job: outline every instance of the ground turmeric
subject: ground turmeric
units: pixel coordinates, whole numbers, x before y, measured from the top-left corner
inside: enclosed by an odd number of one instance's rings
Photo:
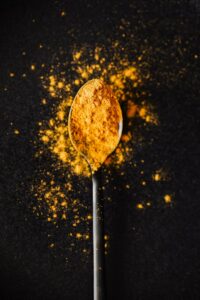
[[[84,155],[89,163],[93,171],[96,171],[105,160],[109,154],[113,152],[120,140],[122,129],[122,114],[120,106],[111,88],[99,79],[93,79],[84,84],[77,94],[71,108],[69,120],[69,133],[73,144],[77,151]]]

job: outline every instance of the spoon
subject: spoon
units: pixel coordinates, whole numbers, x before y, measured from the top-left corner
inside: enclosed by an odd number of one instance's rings
[[[101,204],[101,200],[98,194],[99,174],[100,167],[106,159],[116,148],[120,140],[122,132],[122,126],[123,122],[121,108],[111,88],[100,79],[92,79],[84,84],[77,93],[73,101],[69,115],[68,123],[70,139],[74,147],[87,161],[90,167],[92,176],[93,196],[93,297],[94,300],[105,300],[104,267],[104,249],[103,226],[103,208]]]

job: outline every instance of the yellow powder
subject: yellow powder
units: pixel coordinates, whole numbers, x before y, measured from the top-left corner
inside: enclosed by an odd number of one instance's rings
[[[167,171],[161,168],[162,169],[157,170],[156,172],[152,174],[152,178],[153,180],[158,182],[161,181],[167,181],[165,180],[169,179],[169,177],[167,173],[168,173]]]
[[[171,203],[172,198],[171,197],[169,194],[166,194],[164,197],[165,203]]]
[[[43,105],[47,104],[46,98],[45,100],[44,98],[41,100],[42,104],[45,104]]]
[[[107,241],[109,240],[109,235],[104,235],[104,240]]]
[[[134,104],[134,103],[129,100],[127,106],[127,117],[129,118],[133,118],[135,116],[138,109],[138,106]]]
[[[15,129],[14,132],[16,135],[19,135],[20,133],[18,129]]]
[[[139,209],[143,209],[144,207],[142,203],[138,203],[140,204],[137,204],[137,208]]]
[[[105,160],[109,154],[113,152],[117,145],[121,136],[122,120],[122,113],[118,102],[114,94],[109,86],[105,84],[102,80],[94,79],[86,83],[78,92],[72,105],[69,121],[70,136],[73,144],[79,153],[83,154],[90,164],[93,171],[96,171]]]
[[[64,83],[62,82],[58,82],[57,86],[58,86],[59,89],[62,89],[64,87]]]
[[[61,15],[63,18],[66,14],[66,12],[64,11],[63,12],[62,10]]]
[[[158,125],[158,119],[154,113],[153,112],[152,108],[147,103],[143,102],[141,107],[139,109],[138,113],[141,118],[142,119],[147,123],[151,123],[155,125]]]
[[[81,233],[77,233],[76,235],[77,239],[79,239],[83,236],[82,235]]]
[[[161,179],[161,175],[159,173],[155,173],[157,174],[153,175],[153,179],[156,181],[160,181]]]

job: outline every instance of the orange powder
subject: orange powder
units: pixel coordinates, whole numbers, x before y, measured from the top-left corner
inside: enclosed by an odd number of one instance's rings
[[[111,88],[101,80],[97,79],[94,79],[87,82],[78,92],[72,105],[69,121],[69,131],[72,142],[78,152],[84,155],[90,164],[92,171],[96,171],[105,160],[109,154],[113,152],[119,142],[122,126],[122,114],[120,106]]]

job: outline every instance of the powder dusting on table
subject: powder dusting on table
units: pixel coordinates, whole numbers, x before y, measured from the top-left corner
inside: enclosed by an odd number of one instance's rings
[[[160,205],[169,208],[173,206],[174,197],[169,186],[170,179],[170,170],[160,164],[149,167],[148,156],[144,155],[144,150],[151,146],[160,124],[156,109],[155,102],[147,88],[152,76],[148,67],[149,53],[146,48],[139,51],[133,47],[122,46],[120,36],[119,39],[110,41],[106,45],[100,44],[92,45],[73,46],[70,53],[63,49],[55,55],[51,64],[42,64],[40,76],[41,83],[44,93],[41,98],[41,111],[44,115],[38,122],[38,135],[35,142],[36,156],[40,162],[48,160],[50,164],[40,165],[32,189],[35,199],[33,210],[37,217],[47,220],[48,224],[55,227],[55,234],[61,227],[66,233],[66,248],[79,251],[82,249],[83,253],[87,254],[90,248],[92,219],[90,197],[88,188],[91,172],[86,159],[75,149],[70,140],[68,124],[68,116],[75,96],[80,88],[87,82],[96,78],[105,83],[108,90],[113,92],[113,98],[119,102],[123,115],[123,132],[119,143],[115,151],[111,153],[102,165],[104,176],[103,190],[108,191],[112,188],[114,193],[121,188],[131,207],[141,213]],[[97,137],[97,143],[92,143],[90,151],[94,169],[97,169],[102,159],[95,155],[100,141]],[[83,114],[77,109],[78,117],[76,121],[79,129],[83,121]],[[109,204],[112,200],[112,196],[107,193],[104,200]],[[128,32],[128,28],[124,23],[120,30]],[[114,177],[119,176],[120,184],[116,185]],[[154,191],[160,189],[160,196],[156,197]],[[135,192],[135,186],[140,186],[140,193]],[[109,248],[110,237],[106,244],[106,253]],[[73,139],[78,139],[83,132],[79,132]],[[86,143],[89,143],[91,136],[87,134]],[[56,248],[56,244],[52,236],[51,242]],[[99,86],[98,96],[103,92]],[[112,145],[112,139],[109,139],[108,145]],[[103,125],[103,117],[99,123]],[[82,149],[85,156],[89,155]],[[165,195],[170,195],[170,201]],[[106,141],[100,144],[107,145]],[[111,150],[106,149],[105,153]],[[80,142],[78,147],[82,147]]]

